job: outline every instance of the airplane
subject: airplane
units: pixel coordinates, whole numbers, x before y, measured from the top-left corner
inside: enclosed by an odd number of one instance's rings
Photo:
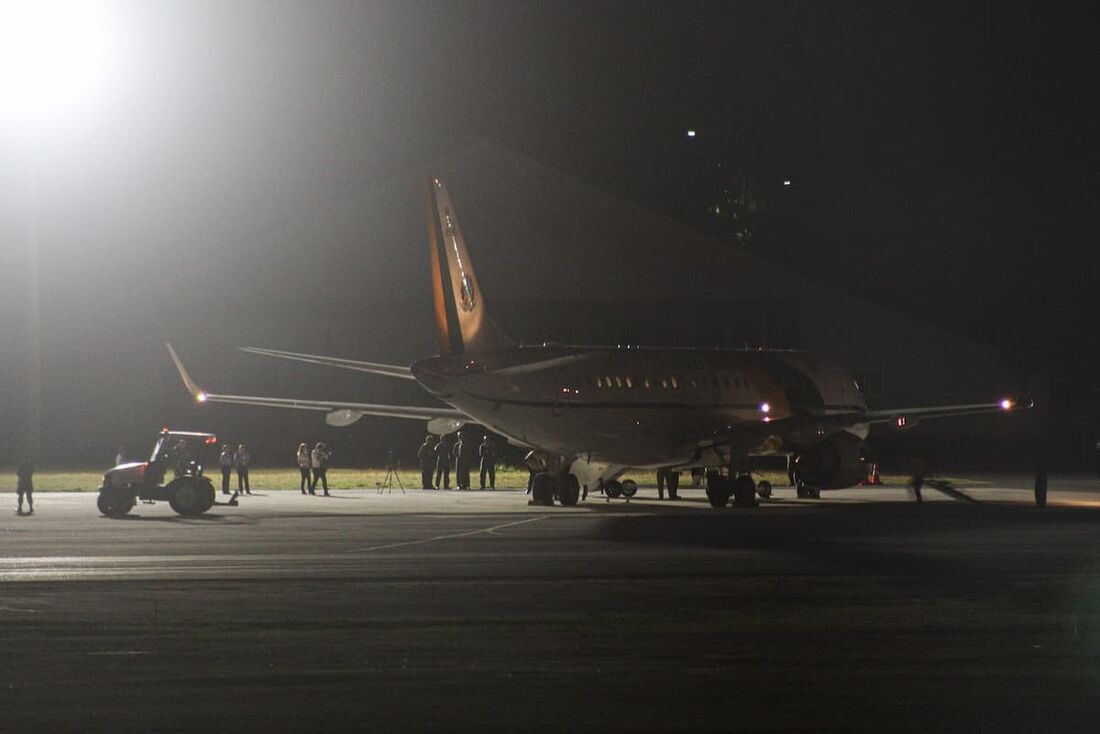
[[[197,401],[322,411],[330,425],[346,427],[366,415],[425,420],[430,434],[449,434],[468,424],[481,425],[530,450],[541,469],[532,478],[532,501],[542,504],[576,505],[583,487],[599,488],[612,498],[634,489],[618,479],[628,468],[665,471],[674,490],[681,470],[706,469],[706,494],[712,506],[753,506],[764,488],[755,484],[751,472],[757,456],[778,455],[792,456],[800,496],[817,497],[820,490],[850,487],[866,479],[869,454],[866,438],[874,423],[906,428],[931,418],[1012,411],[1033,406],[1033,400],[1006,397],[993,402],[871,411],[858,384],[842,366],[807,352],[784,350],[606,347],[517,344],[492,320],[447,188],[434,177],[427,182],[428,235],[439,354],[404,366],[245,346],[242,351],[264,356],[415,381],[448,407],[424,407],[220,394],[198,387],[171,344],[166,344],[184,385]]]

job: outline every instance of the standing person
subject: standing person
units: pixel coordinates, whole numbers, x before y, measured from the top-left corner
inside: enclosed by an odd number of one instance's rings
[[[464,448],[463,433],[459,431],[453,449],[453,453],[456,487],[460,490],[469,490],[469,468],[467,459]]]
[[[787,474],[789,482],[789,486],[796,486],[796,467],[793,454],[789,454],[786,459],[787,465]]]
[[[296,460],[299,468],[301,477],[300,484],[300,489],[302,494],[306,494],[308,488],[311,495],[313,493],[311,483],[311,457],[307,444],[303,442],[299,446],[297,450]]]
[[[119,466],[127,462],[126,454],[124,448],[120,446],[116,452],[115,461],[115,466]]]
[[[450,475],[451,445],[447,437],[441,436],[436,448],[436,464],[435,485],[436,489],[450,489]]]
[[[417,456],[421,471],[423,489],[433,489],[433,481],[436,462],[436,443],[432,434],[428,434],[418,449]]]
[[[658,495],[658,499],[663,501],[667,477],[667,470],[663,469],[657,469],[656,476]],[[670,498],[671,496],[671,490],[670,492]]]
[[[328,465],[331,455],[326,449],[325,444],[318,442],[311,453],[311,463],[313,474],[311,489],[310,493],[314,495],[318,480],[322,483],[324,496],[329,496],[329,490],[327,482],[327,471]]]
[[[17,491],[18,499],[17,514],[23,515],[23,503],[25,494],[28,505],[28,514],[33,514],[33,478],[34,468],[32,462],[26,460],[17,467]]]
[[[495,469],[496,449],[493,443],[490,439],[489,435],[485,435],[479,449],[480,464],[479,469],[480,489],[484,491],[486,482],[486,476],[488,475],[490,485],[490,489],[495,490]]]
[[[234,461],[234,454],[229,444],[223,444],[221,452],[219,456],[219,466],[221,471],[222,483],[222,493],[226,495],[230,494],[230,478]]]
[[[249,477],[249,469],[251,457],[245,445],[242,443],[238,447],[235,457],[238,481],[238,494],[242,493],[251,495]]]

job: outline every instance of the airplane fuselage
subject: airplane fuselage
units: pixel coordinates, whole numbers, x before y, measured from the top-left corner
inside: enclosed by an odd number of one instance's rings
[[[783,351],[607,348],[539,346],[424,359],[411,366],[415,378],[434,395],[518,444],[622,466],[670,466],[695,462],[710,443],[700,433],[719,439],[725,451],[744,452],[791,451],[827,437],[819,431],[808,437],[797,432],[816,417],[865,411],[865,400],[853,378],[839,366],[807,353]],[[866,435],[866,426],[848,431]]]

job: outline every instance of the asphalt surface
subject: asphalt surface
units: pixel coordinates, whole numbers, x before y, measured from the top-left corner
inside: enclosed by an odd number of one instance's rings
[[[1096,731],[1100,706],[1100,481],[1051,478],[1050,506],[1036,509],[1026,479],[1001,478],[967,490],[980,504],[941,499],[916,504],[901,488],[858,488],[798,501],[786,487],[757,509],[712,510],[697,489],[676,504],[640,498],[629,503],[592,498],[577,508],[529,507],[522,492],[341,491],[329,499],[282,492],[244,497],[239,507],[217,507],[205,518],[179,519],[165,504],[139,505],[127,519],[101,518],[92,494],[42,494],[33,516],[16,516],[14,494],[0,494],[11,510],[0,518],[0,731],[339,731],[350,730],[709,731]]]

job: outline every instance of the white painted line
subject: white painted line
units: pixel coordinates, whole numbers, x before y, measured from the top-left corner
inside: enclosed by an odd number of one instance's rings
[[[480,534],[494,534],[498,530],[547,519],[551,515],[542,515],[525,519],[460,533],[447,534],[419,540],[405,541],[356,549],[360,553],[393,548],[427,544],[435,542],[472,536]]]

